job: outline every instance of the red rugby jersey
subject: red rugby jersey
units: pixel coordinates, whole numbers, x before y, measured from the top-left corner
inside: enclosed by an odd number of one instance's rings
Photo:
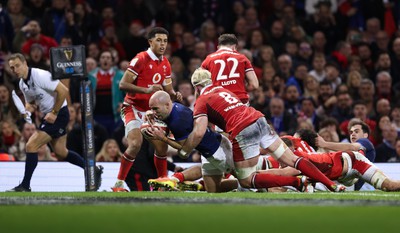
[[[224,131],[230,134],[233,139],[236,135],[246,127],[250,125],[260,118],[265,116],[262,113],[251,107],[249,107],[242,103],[234,93],[220,86],[208,86],[203,89],[194,106],[194,118],[207,115],[208,121],[216,125]]]
[[[133,73],[137,76],[133,83],[134,85],[147,88],[154,84],[160,84],[164,86],[166,85],[165,80],[171,78],[171,68],[168,59],[163,56],[160,61],[149,48],[147,51],[141,52],[136,55],[131,61],[127,69]],[[140,111],[145,111],[149,110],[149,100],[152,94],[136,93],[127,93],[124,100],[127,103],[132,105]]]
[[[206,69],[211,72],[213,85],[218,86],[222,86],[236,94],[243,103],[247,103],[249,99],[246,89],[245,84],[245,74],[250,71],[254,71],[251,63],[248,58],[244,55],[232,50],[228,48],[223,48],[213,53],[208,55],[202,64],[202,68]]]

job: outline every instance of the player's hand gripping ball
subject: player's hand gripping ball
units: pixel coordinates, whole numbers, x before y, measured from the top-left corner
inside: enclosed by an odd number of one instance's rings
[[[155,121],[152,127],[148,121],[146,121],[141,125],[140,130],[143,136],[147,139],[154,139],[154,135],[151,132],[151,127],[156,128],[160,130],[165,134],[163,135],[167,135],[169,134],[169,130],[166,124],[163,122],[159,120],[155,119]]]

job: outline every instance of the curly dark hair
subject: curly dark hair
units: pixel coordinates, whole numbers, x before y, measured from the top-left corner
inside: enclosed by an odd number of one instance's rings
[[[316,132],[308,129],[301,129],[297,131],[296,130],[296,134],[304,141],[315,150],[319,149],[318,148],[316,145],[316,140],[317,136],[318,136]]]

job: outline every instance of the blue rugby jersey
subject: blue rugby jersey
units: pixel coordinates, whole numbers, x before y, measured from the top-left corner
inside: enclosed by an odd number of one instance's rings
[[[192,132],[194,120],[193,119],[193,113],[191,109],[179,103],[174,102],[172,110],[170,114],[164,121],[168,126],[169,130],[173,133],[176,141],[187,139],[190,133]],[[200,143],[195,149],[199,151],[205,158],[209,158],[216,152],[220,145],[221,139],[222,138],[220,134],[212,131],[208,127]]]

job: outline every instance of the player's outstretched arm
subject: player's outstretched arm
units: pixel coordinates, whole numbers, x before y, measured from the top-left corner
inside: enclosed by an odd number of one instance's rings
[[[358,151],[361,147],[362,146],[358,143],[345,143],[329,142],[325,141],[319,134],[318,137],[316,139],[316,144],[318,147],[336,151]]]

